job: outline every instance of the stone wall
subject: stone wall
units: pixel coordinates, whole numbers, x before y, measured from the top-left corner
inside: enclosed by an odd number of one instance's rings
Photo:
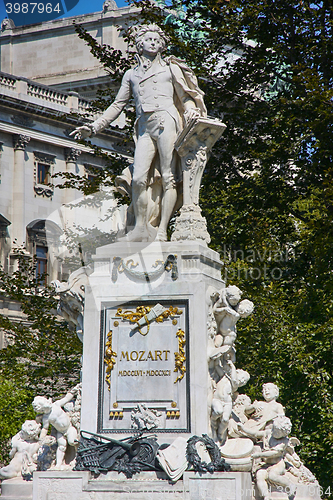
[[[73,22],[80,24],[101,44],[108,44],[125,52],[127,48],[127,44],[119,34],[117,25],[122,26],[129,21],[129,16],[136,11],[132,6],[119,9],[56,20],[43,23],[17,27],[12,29],[8,27],[0,33],[0,71],[29,78],[47,85],[55,85],[65,90],[74,90],[89,93],[88,85],[96,84],[101,85],[110,85],[110,78],[97,59],[90,53],[89,49],[83,40],[79,39],[74,29]]]

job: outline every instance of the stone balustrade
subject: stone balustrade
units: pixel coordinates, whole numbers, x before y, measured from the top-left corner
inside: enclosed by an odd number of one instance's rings
[[[13,77],[4,73],[1,73],[0,71],[0,87],[6,87],[12,90],[14,90],[16,86],[16,78]]]
[[[48,87],[36,84],[33,84],[29,82],[27,86],[27,94],[50,102],[60,104],[64,106],[68,105],[68,101],[69,95],[59,92]]]
[[[25,96],[27,100],[30,98],[36,99],[42,101],[41,104],[46,107],[54,107],[55,104],[64,108],[63,111],[66,112],[74,111],[80,113],[86,113],[89,109],[90,104],[87,100],[80,98],[78,94],[74,92],[66,93],[45,85],[37,83],[22,77],[16,77],[0,71],[0,94],[6,95],[9,91],[12,98],[16,93],[18,98]]]

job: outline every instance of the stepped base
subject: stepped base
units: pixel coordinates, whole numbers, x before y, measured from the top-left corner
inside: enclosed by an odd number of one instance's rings
[[[33,488],[33,481],[26,481],[21,478],[14,478],[12,479],[4,480],[1,484],[1,500],[32,500]]]
[[[185,472],[182,479],[173,484],[169,481],[164,473],[154,472],[144,472],[137,474],[131,479],[127,479],[124,475],[113,472],[95,478],[88,472],[52,472],[48,471],[34,473],[34,483],[33,500],[82,500],[91,500],[92,498],[100,500],[147,500],[252,500],[252,486],[250,474],[241,472],[227,473],[223,472],[219,473],[199,475],[193,472]]]

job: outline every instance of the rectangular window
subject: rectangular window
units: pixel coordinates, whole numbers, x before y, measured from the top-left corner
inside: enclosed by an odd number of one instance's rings
[[[48,184],[50,181],[50,165],[41,163],[38,163],[37,168],[37,183],[40,184]]]
[[[91,182],[95,180],[97,176],[90,173],[88,173],[87,177],[90,182],[91,180]]]
[[[36,255],[37,259],[36,264],[36,278],[40,285],[44,285],[46,284],[47,264],[47,247],[37,246],[36,249]]]
[[[99,173],[102,169],[102,167],[100,166],[88,164],[84,164],[86,177],[92,184],[93,185],[97,185],[94,187],[98,188],[100,182],[98,179]]]

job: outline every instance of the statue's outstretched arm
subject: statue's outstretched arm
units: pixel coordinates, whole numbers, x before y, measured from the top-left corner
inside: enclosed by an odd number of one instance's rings
[[[107,126],[117,118],[128,103],[131,97],[131,85],[130,80],[131,70],[128,70],[125,74],[123,78],[121,86],[116,97],[114,101],[99,118],[92,123],[76,128],[72,133],[71,131],[70,136],[74,136],[74,139],[86,138],[91,136],[106,128]]]
[[[132,70],[128,70],[125,74],[123,78],[121,86],[116,97],[114,101],[98,119],[94,121],[91,125],[94,133],[98,133],[99,131],[104,129],[118,117],[128,103],[131,98],[132,93],[131,90],[130,76]]]

